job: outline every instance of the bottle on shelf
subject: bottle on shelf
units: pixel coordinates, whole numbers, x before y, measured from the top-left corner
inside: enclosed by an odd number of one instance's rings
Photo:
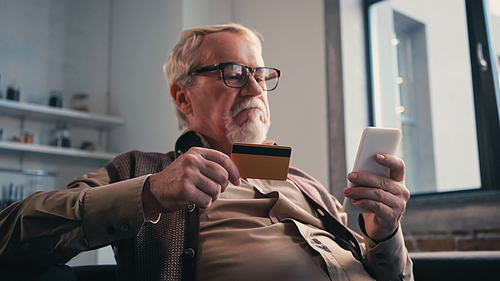
[[[8,87],[6,95],[6,99],[14,101],[19,101],[20,99],[20,88],[18,84],[15,81]]]
[[[24,185],[15,185],[12,181],[8,186],[4,185],[3,185],[1,190],[0,191],[0,210],[4,209],[11,205],[12,203],[17,202],[23,199],[24,197]]]
[[[26,131],[24,134],[24,143],[31,144],[33,144],[33,132],[29,131]]]

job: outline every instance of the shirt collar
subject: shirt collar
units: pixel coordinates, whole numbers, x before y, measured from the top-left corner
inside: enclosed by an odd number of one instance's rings
[[[181,155],[188,151],[191,147],[201,147],[208,148],[210,149],[211,147],[204,137],[201,134],[191,130],[182,134],[177,140],[175,144],[175,148],[174,155],[175,159],[176,159]]]

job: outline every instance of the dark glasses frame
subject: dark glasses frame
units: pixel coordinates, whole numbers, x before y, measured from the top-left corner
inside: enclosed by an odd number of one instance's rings
[[[276,89],[279,79],[281,75],[281,71],[276,68],[264,67],[260,67],[252,68],[242,64],[233,62],[228,62],[224,63],[220,63],[202,67],[197,69],[190,70],[187,74],[192,75],[216,70],[220,71],[223,82],[226,86],[233,88],[242,88],[247,84],[250,73],[255,76],[255,72],[261,69],[271,70],[276,72],[276,77],[272,79],[276,79],[274,87],[266,89],[262,88],[263,90],[270,91]],[[237,65],[247,68],[247,74],[244,83],[241,85],[236,86],[234,85],[230,85],[226,82],[224,74],[224,68],[229,65]]]

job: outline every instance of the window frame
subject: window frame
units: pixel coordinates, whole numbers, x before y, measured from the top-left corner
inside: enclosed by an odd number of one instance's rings
[[[479,1],[475,0],[466,0],[466,8],[469,37],[469,48],[470,52],[473,84],[474,99],[476,118],[481,181],[481,189],[485,190],[500,189],[500,147],[500,128],[498,88],[496,77],[497,73],[495,65],[490,59],[495,57],[488,28],[489,21],[486,6],[486,0]],[[477,52],[477,48],[479,43],[483,46],[483,53],[484,59],[489,67],[485,70],[481,68]]]
[[[487,0],[465,0],[471,67],[476,125],[481,185],[479,189],[473,189],[439,192],[413,194],[412,196],[425,197],[447,194],[468,194],[472,192],[478,195],[477,191],[500,190],[500,154],[500,121],[499,108],[500,108],[497,76],[496,68],[496,64],[491,62],[491,58],[495,58],[488,28]],[[368,123],[371,127],[375,125],[374,110],[372,56],[370,17],[370,6],[384,0],[363,0],[363,14],[365,34],[365,53],[367,69],[367,94],[369,118]],[[482,68],[478,54],[478,44],[482,44],[483,59],[487,66]]]

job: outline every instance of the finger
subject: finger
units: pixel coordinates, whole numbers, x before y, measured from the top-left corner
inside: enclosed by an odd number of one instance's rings
[[[212,203],[214,201],[215,201],[213,197],[208,194],[203,190],[202,190],[201,186],[195,185],[194,186],[189,196],[189,202],[193,203],[199,207],[199,208],[204,209],[208,208]]]
[[[362,209],[367,210],[368,214],[374,215],[374,219],[378,222],[379,226],[380,227],[389,229],[389,233],[393,232],[392,230],[399,220],[401,215],[404,211],[404,204],[402,208],[396,204],[397,207],[392,207],[379,201],[368,199],[352,199],[353,205],[357,207]],[[383,237],[387,237],[384,234]]]
[[[240,185],[240,176],[238,168],[236,166],[232,160],[225,154],[221,152],[215,150],[205,149],[200,152],[200,155],[206,159],[209,160],[213,161],[217,163],[223,167],[228,173],[228,177],[229,181],[235,185]]]
[[[212,201],[216,201],[219,197],[220,193],[222,192],[223,188],[220,183],[219,183],[208,177],[202,174],[200,174],[194,181],[194,185],[200,190],[212,198]]]
[[[212,198],[214,202],[219,196],[222,189],[222,185],[227,185],[227,176],[225,170],[217,163],[207,160],[198,153],[192,150],[190,153],[186,153],[180,157],[175,163],[180,164],[181,168],[177,173],[181,185],[185,191],[185,199],[188,203],[196,203],[191,200],[200,196],[197,192],[198,190],[203,193]],[[213,177],[217,178],[219,181],[215,181],[211,178],[205,175],[202,170],[217,171]]]
[[[349,188],[346,188],[343,193],[347,197],[355,201],[370,200],[370,201],[379,202],[391,208],[399,208],[401,203],[401,199],[393,194],[384,190],[379,188],[363,187],[353,187]]]
[[[361,186],[366,187],[379,188],[387,191],[393,194],[398,195],[402,193],[399,183],[390,178],[377,176],[370,173],[362,172],[352,172],[348,174],[348,180],[354,184],[354,186],[359,187]]]
[[[355,206],[368,211],[368,212],[373,214],[382,221],[386,222],[384,223],[389,223],[390,221],[394,221],[394,219],[396,211],[392,208],[389,206],[378,201],[366,199],[361,199],[363,200],[352,200],[352,202]]]
[[[199,168],[201,174],[215,182],[219,184],[221,188],[220,187],[220,192],[224,192],[225,191],[227,187],[229,182],[228,177],[229,179],[229,172],[220,165],[217,163],[211,161],[207,161],[207,163]]]
[[[210,156],[212,152],[204,148],[197,148],[192,148],[185,154],[180,156],[179,159],[182,158],[183,166],[187,168],[189,167],[192,171],[197,171],[201,172],[205,176],[209,177],[218,182],[222,185],[225,185],[229,177],[229,173],[222,165],[215,161]]]
[[[403,160],[395,156],[388,154],[377,154],[376,159],[376,161],[380,164],[389,168],[390,170],[390,178],[391,178],[397,181],[402,181],[404,180],[405,172],[405,164]]]
[[[350,188],[346,188],[343,192],[346,197],[350,198],[355,206],[366,210],[374,214],[381,219],[387,221],[395,220],[393,218],[399,218],[406,208],[406,203],[409,197],[404,193],[401,195],[394,195],[381,189],[366,187],[352,187]]]

